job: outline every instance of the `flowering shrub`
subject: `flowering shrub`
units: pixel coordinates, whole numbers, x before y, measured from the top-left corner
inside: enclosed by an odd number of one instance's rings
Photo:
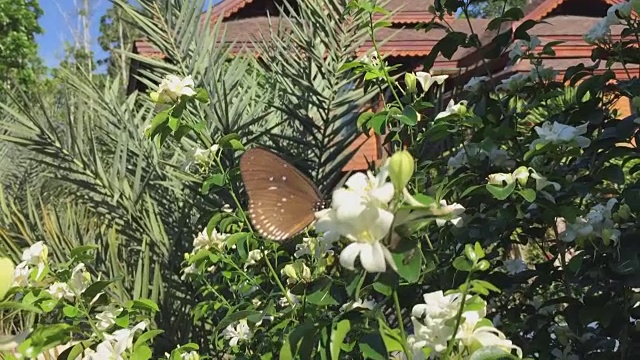
[[[156,304],[146,299],[141,299],[120,303],[109,296],[109,287],[114,281],[93,278],[86,264],[94,260],[90,253],[96,249],[90,246],[74,249],[70,252],[68,261],[64,263],[50,263],[48,256],[48,247],[42,242],[36,242],[23,251],[21,263],[14,267],[10,260],[3,259],[2,273],[14,275],[1,287],[8,290],[0,292],[0,297],[5,298],[1,308],[12,308],[33,314],[31,329],[17,334],[5,335],[0,342],[0,350],[6,359],[30,358],[53,349],[62,357],[87,360],[98,359],[149,358],[152,352],[148,344],[162,331],[150,329],[150,320],[158,309]],[[7,313],[3,323],[10,323],[12,317]]]
[[[526,33],[534,24],[525,22],[505,36],[497,35],[494,46],[512,62],[529,60],[533,70],[498,80],[491,74],[471,79],[440,108],[430,95],[446,84],[447,76],[424,71],[393,77],[374,40],[373,53],[345,65],[343,70],[361,73],[368,86],[388,87],[393,98],[378,112],[363,112],[356,125],[382,135],[393,151],[377,169],[348,176],[343,185],[330,192],[331,205],[315,213],[315,225],[290,242],[279,243],[257,237],[247,216],[236,160],[250,142],[233,133],[208,141],[199,118],[189,115],[210,100],[205,90],[194,86],[198,79],[168,76],[151,96],[158,113],[144,133],[159,145],[194,133],[200,143],[186,169],[201,182],[202,193],[225,193],[230,202],[214,214],[204,214],[208,221],[193,234],[192,250],[185,254],[180,280],[194,285],[193,306],[188,315],[207,341],[199,344],[186,343],[164,357],[172,359],[226,358],[299,359],[518,359],[637,358],[640,266],[637,219],[640,192],[635,141],[638,121],[635,114],[621,120],[612,108],[613,99],[629,98],[636,111],[640,102],[637,78],[620,81],[610,69],[599,74],[579,63],[565,72],[560,82],[558,71],[544,66],[542,57],[554,49],[537,38]],[[35,314],[34,329],[2,340],[2,350],[12,350],[15,357],[34,355],[63,343],[69,358],[151,358],[150,342],[158,333],[151,320],[158,307],[143,298],[121,304],[107,295],[110,282],[90,273],[90,248],[74,249],[66,264],[48,264],[46,244],[36,243],[26,250],[13,272],[12,285],[0,282],[3,307]],[[596,46],[594,58],[606,52],[609,63],[637,64],[638,2],[632,1],[613,6],[606,17],[584,37]],[[449,31],[428,58],[453,55],[458,47],[476,47],[477,35]],[[388,23],[376,17],[386,11],[363,0],[349,2],[349,9],[370,19],[370,33]],[[523,18],[522,10],[512,8],[488,27]],[[454,11],[458,4],[447,1],[436,15]],[[622,26],[622,39],[613,41],[611,27]]]

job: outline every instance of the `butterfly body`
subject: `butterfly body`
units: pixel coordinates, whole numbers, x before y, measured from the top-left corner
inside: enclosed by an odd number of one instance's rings
[[[249,198],[249,217],[256,231],[265,238],[278,241],[283,241],[301,232],[315,220],[315,213],[323,204],[321,193],[313,182],[292,165],[272,152],[262,148],[252,148],[244,153],[240,160],[241,175]]]

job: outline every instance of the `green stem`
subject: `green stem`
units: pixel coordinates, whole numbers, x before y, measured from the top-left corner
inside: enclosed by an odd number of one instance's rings
[[[358,301],[360,298],[360,294],[361,288],[363,284],[366,277],[366,271],[363,270],[362,273],[361,277],[356,288],[355,293],[355,301]]]
[[[371,12],[369,15],[369,23],[370,35],[372,43],[377,59],[381,62],[382,66],[382,70],[385,77],[385,80],[389,86],[392,93],[397,103],[400,105],[402,104],[398,95],[395,90],[394,85],[391,79],[386,67],[382,61],[381,55],[375,38],[373,16]]]
[[[265,260],[275,281],[287,300],[290,305],[293,309],[294,303],[290,297],[288,292],[283,285],[273,267],[268,257],[265,253],[264,258]]]
[[[412,352],[408,349],[407,344],[407,335],[404,327],[404,323],[401,314],[401,310],[398,297],[397,290],[393,290],[393,295],[394,305],[396,313],[396,317],[397,317],[400,330],[402,341],[403,350],[408,360],[412,360]]]
[[[467,276],[465,282],[465,286],[462,293],[460,305],[458,312],[456,316],[456,320],[455,324],[454,331],[449,342],[445,356],[442,358],[449,359],[452,350],[455,343],[455,339],[462,320],[462,316],[466,299],[467,294],[468,296],[469,288],[469,284],[473,271],[470,271]]]

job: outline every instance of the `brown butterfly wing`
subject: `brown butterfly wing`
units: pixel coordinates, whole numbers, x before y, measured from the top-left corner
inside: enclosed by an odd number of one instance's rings
[[[313,183],[292,165],[270,151],[262,148],[252,148],[244,153],[240,160],[241,175],[249,198],[249,217],[256,231],[263,237],[278,241],[283,241],[299,233],[314,221],[315,206],[321,200],[321,194]]]

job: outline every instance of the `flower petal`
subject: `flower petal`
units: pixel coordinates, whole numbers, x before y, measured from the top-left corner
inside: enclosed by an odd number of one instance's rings
[[[374,242],[374,243],[363,246],[360,253],[360,261],[364,269],[369,272],[382,272],[386,271],[386,266],[384,254],[382,248],[382,244],[379,242]]]
[[[356,258],[360,255],[362,249],[365,244],[354,242],[349,245],[345,248],[343,250],[340,255],[340,262],[341,266],[351,270],[355,270],[355,266],[354,266]]]

